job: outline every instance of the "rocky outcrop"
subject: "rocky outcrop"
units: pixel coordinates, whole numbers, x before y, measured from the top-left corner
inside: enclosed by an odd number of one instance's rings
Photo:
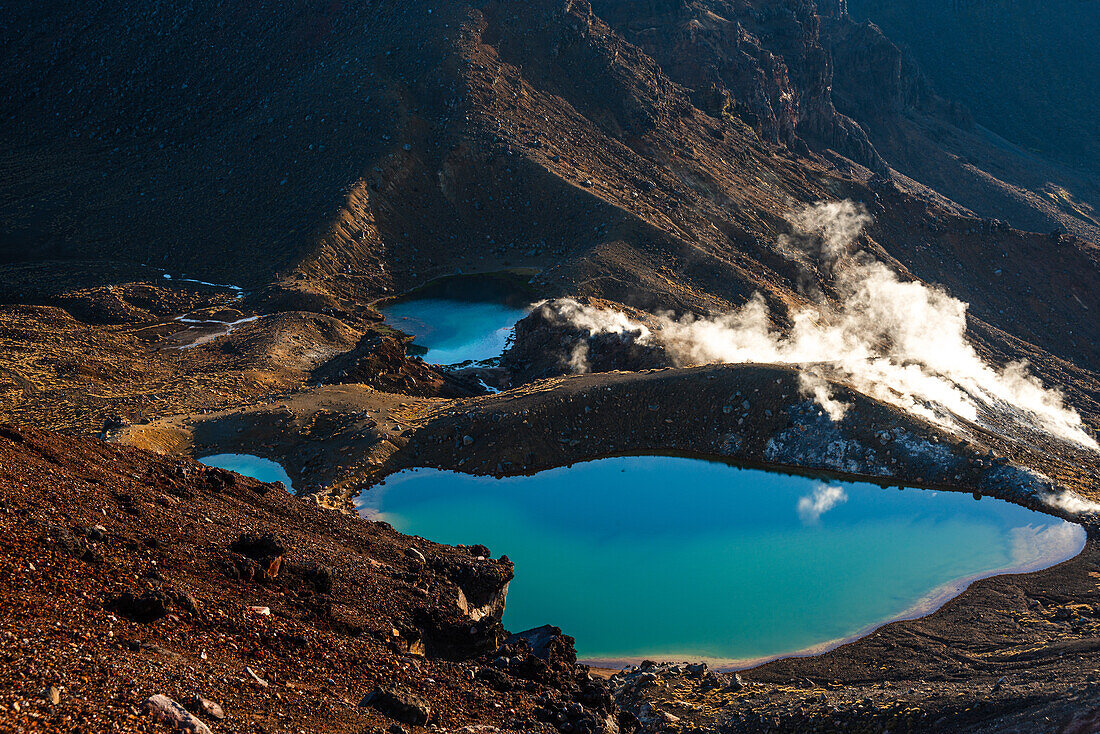
[[[359,703],[360,707],[372,707],[390,718],[403,723],[415,726],[426,726],[431,714],[431,706],[415,694],[401,688],[383,688],[379,687],[365,696]]]
[[[823,39],[834,61],[833,98],[839,108],[856,119],[874,118],[920,108],[931,109],[938,103],[947,111],[948,105],[937,98],[911,55],[905,53],[885,36],[877,26],[870,22],[856,23],[845,16],[838,16],[824,21],[822,25]],[[962,108],[956,107],[950,111],[955,113],[955,123],[971,124]]]
[[[589,675],[587,666],[577,666],[573,638],[563,634],[559,628],[547,625],[512,635],[499,647],[478,661],[483,666],[476,674],[477,678],[498,691],[542,689],[534,716],[561,732],[587,732],[591,734],[629,734],[637,730],[637,721],[619,709],[606,681]]]
[[[546,377],[585,372],[601,372],[615,370],[637,370],[671,366],[672,362],[663,346],[643,340],[643,331],[637,326],[649,317],[643,312],[599,299],[560,299],[540,303],[515,326],[513,341],[502,357],[500,367],[510,374],[511,383],[515,385]],[[580,309],[589,307],[597,309],[611,308],[634,321],[630,324],[624,319],[621,324],[603,324],[574,317]]]
[[[501,622],[507,596],[509,583],[513,577],[514,566],[505,556],[495,561],[484,557],[454,558],[436,558],[424,562],[420,576],[436,578],[434,604],[417,615],[415,621],[423,636],[424,648],[428,654],[458,660],[474,657],[498,646],[507,635]]]
[[[361,383],[384,391],[420,395],[451,397],[466,397],[484,392],[477,385],[454,375],[442,372],[424,363],[422,359],[407,355],[408,341],[369,331],[359,341],[353,349],[336,356],[314,370],[312,378],[322,384]]]
[[[1100,142],[1095,134],[1095,121],[1100,111],[1100,103],[1095,92],[1100,65],[1100,49],[1094,41],[1100,36],[1100,14],[1090,2],[1026,2],[1010,6],[999,2],[958,1],[929,3],[924,0],[848,0],[853,20],[875,22],[895,44],[910,49],[941,95],[966,104],[980,124],[1027,150],[1040,151],[1079,171],[1095,173],[1100,167]]]

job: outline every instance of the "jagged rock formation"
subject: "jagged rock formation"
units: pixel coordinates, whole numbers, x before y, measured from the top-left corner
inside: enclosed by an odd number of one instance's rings
[[[512,345],[504,352],[500,367],[509,374],[511,384],[517,385],[543,378],[569,374],[618,370],[634,371],[673,366],[673,360],[659,344],[639,343],[640,332],[636,327],[614,332],[606,332],[577,322],[568,316],[568,307],[577,302],[563,299],[542,303],[516,325]],[[642,324],[648,315],[621,305],[604,302],[597,299],[583,299],[582,305],[619,310]]]
[[[781,3],[744,2],[694,2],[686,1],[637,3],[597,0],[593,6],[630,40],[651,55],[672,79],[692,90],[694,103],[712,116],[738,120],[751,126],[764,139],[782,143],[799,152],[808,152],[805,139],[820,147],[831,148],[874,170],[885,171],[886,165],[858,125],[835,109],[831,96],[833,66],[821,39],[819,9],[812,0]]]

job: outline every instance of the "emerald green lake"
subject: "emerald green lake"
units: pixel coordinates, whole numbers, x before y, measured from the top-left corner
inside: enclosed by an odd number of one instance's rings
[[[975,578],[1000,572],[1030,570],[1052,565],[1079,553],[1086,537],[1081,527],[989,497],[976,502],[969,494],[822,481],[692,459],[654,456],[611,458],[542,472],[533,476],[496,479],[430,469],[409,470],[394,475],[361,497],[360,512],[389,522],[400,531],[448,544],[485,544],[516,563],[516,577],[510,587],[503,623],[512,631],[553,623],[575,638],[580,658],[597,662],[657,659],[706,659],[730,664],[816,649],[863,633],[889,620],[925,613],[962,591]]]

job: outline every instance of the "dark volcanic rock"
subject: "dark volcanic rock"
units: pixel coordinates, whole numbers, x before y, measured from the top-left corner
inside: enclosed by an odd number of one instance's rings
[[[372,707],[387,716],[403,723],[416,726],[423,726],[427,724],[431,713],[431,707],[419,697],[405,689],[396,687],[392,688],[385,688],[379,687],[364,697],[359,703],[360,707]]]
[[[514,686],[511,680],[506,674],[495,668],[488,667],[482,669],[477,672],[476,679],[485,683],[498,692],[507,692],[513,690]]]
[[[311,377],[322,384],[360,383],[369,385],[381,390],[411,394],[450,397],[463,397],[480,394],[484,391],[475,384],[469,384],[460,378],[438,371],[417,358],[407,356],[407,342],[368,331],[352,350],[333,358],[316,369]]]
[[[131,592],[125,592],[115,598],[110,602],[109,606],[120,615],[136,622],[147,623],[155,621],[166,615],[172,600],[166,593],[158,591],[147,591],[137,595]]]
[[[436,570],[459,586],[470,610],[483,609],[485,614],[499,618],[503,613],[508,584],[512,580],[514,573],[514,565],[505,558],[482,561],[472,558],[468,560],[436,559],[433,565]]]
[[[268,578],[276,578],[279,574],[286,548],[276,535],[269,533],[264,534],[246,533],[230,544],[230,550],[258,563]]]
[[[473,621],[462,609],[437,606],[432,608],[417,610],[413,619],[417,627],[422,630],[425,649],[429,655],[451,660],[466,660],[495,649],[506,636],[506,632],[498,618],[486,617]]]
[[[108,537],[105,528],[101,525],[96,525],[84,529],[83,533],[86,539],[89,541],[98,543],[106,541]]]
[[[572,637],[563,634],[560,628],[548,624],[540,627],[513,634],[505,644],[516,644],[522,642],[528,645],[532,654],[547,662],[564,662],[571,664],[576,662],[576,654],[573,646],[575,641]]]
[[[562,634],[559,628],[547,625],[510,636],[500,647],[478,661],[484,665],[475,676],[497,691],[546,689],[539,697],[538,719],[551,723],[561,732],[590,732],[595,733],[632,732],[637,724],[628,716],[624,717],[614,701],[608,681],[589,675],[587,666],[577,665],[573,638]]]
[[[314,592],[320,594],[327,594],[332,591],[334,580],[334,575],[331,567],[317,562],[308,562],[304,564],[289,563],[285,564],[285,572],[288,584],[292,583],[289,579],[298,579],[305,585],[311,587]]]
[[[219,571],[229,578],[244,581],[254,581],[261,582],[269,579],[266,569],[262,565],[250,558],[235,554],[226,558],[217,559],[214,564]]]
[[[638,310],[594,299],[560,299],[541,303],[516,325],[513,342],[502,358],[500,366],[511,374],[513,385],[542,378],[580,372],[633,371],[672,366],[672,360],[663,347],[644,338],[645,331],[640,328],[617,329],[610,326],[601,326],[572,316],[577,309],[592,306],[598,308],[613,307],[640,322],[648,316]]]

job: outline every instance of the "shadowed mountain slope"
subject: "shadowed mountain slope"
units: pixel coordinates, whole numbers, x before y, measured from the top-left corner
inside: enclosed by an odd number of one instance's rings
[[[1039,189],[1043,170],[969,122],[965,111],[939,98],[881,34],[848,21],[835,3],[704,0],[635,3],[537,0],[519,10],[508,2],[314,3],[299,0],[239,8],[198,2],[108,5],[16,3],[3,27],[5,69],[0,75],[5,144],[0,164],[0,251],[8,261],[51,258],[118,259],[250,287],[271,308],[354,311],[365,301],[453,273],[521,267],[536,268],[539,293],[602,296],[643,308],[703,311],[728,308],[760,290],[779,314],[805,301],[807,275],[774,249],[792,210],[820,199],[850,198],[865,204],[878,221],[866,246],[879,258],[917,278],[944,283],[973,306],[973,316],[1086,367],[1096,365],[1095,346],[1070,334],[1096,308],[1096,226],[1085,213],[1089,190],[1067,176],[1055,203]],[[1036,262],[1052,269],[1048,277],[1032,277]]]
[[[965,103],[981,124],[1028,149],[1034,150],[1094,176],[1100,171],[1100,146],[1096,134],[1096,119],[1100,112],[1100,51],[1095,41],[1100,35],[1100,4],[1092,0],[989,0],[962,2],[955,0],[847,0],[848,11],[856,21],[868,20],[878,25],[892,40],[908,49],[941,92]]]

